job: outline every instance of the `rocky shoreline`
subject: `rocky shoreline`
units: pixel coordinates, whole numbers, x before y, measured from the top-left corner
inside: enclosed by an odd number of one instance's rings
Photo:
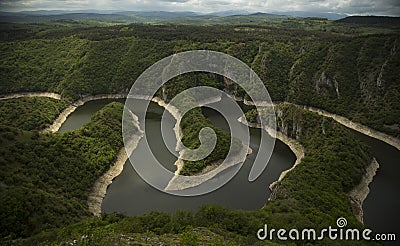
[[[61,95],[57,94],[58,93],[42,92],[25,92],[23,93],[16,93],[5,95],[0,95],[0,100],[12,99],[16,98],[29,97],[46,97],[56,99],[61,99]]]
[[[120,174],[128,157],[123,147],[119,152],[114,163],[111,166],[109,170],[105,173],[96,181],[88,198],[89,211],[96,216],[101,215],[101,204],[106,192],[108,185],[111,184],[112,180]],[[323,116],[331,118],[345,126],[368,136],[378,139],[391,145],[400,150],[400,140],[396,138],[370,128],[361,124],[353,122],[346,118],[316,108],[296,105],[305,109]],[[363,223],[363,217],[362,204],[369,192],[368,185],[372,182],[379,165],[375,159],[373,159],[362,178],[361,182],[348,193],[349,198],[351,202],[354,214],[359,221]],[[122,99],[128,96],[125,94],[105,94],[103,95],[89,96],[78,100],[73,103],[62,112],[52,124],[42,132],[57,132],[69,115],[79,107],[89,101],[103,99]],[[272,136],[277,138],[286,144],[296,156],[296,162],[291,168],[282,172],[278,180],[270,185],[271,190],[275,184],[283,179],[285,175],[299,164],[304,156],[304,149],[298,142],[290,138],[279,132],[276,132],[270,129],[264,129]],[[48,97],[56,99],[61,99],[61,95],[55,93],[41,92],[36,93],[18,93],[7,95],[0,95],[0,100],[24,97]],[[171,108],[167,109],[166,103],[159,98],[153,98],[152,100],[168,110],[176,120],[180,116],[178,111]],[[178,159],[175,164],[177,167],[175,174],[178,174],[182,167],[183,161]],[[178,121],[174,128],[174,130],[177,138],[181,136],[181,132]],[[139,134],[132,142],[132,151],[135,149],[141,137]],[[261,124],[247,123],[251,127],[261,128]],[[254,103],[243,99],[245,105],[254,105]],[[235,100],[242,101],[238,98],[232,96]],[[217,164],[210,171],[216,170]],[[176,150],[179,151],[179,145]]]
[[[400,139],[396,138],[384,133],[377,131],[366,126],[352,121],[342,116],[337,115],[327,112],[323,110],[311,107],[305,106],[301,107],[312,112],[318,113],[320,115],[334,119],[336,121],[341,124],[345,126],[361,133],[368,136],[375,138],[395,147],[399,150],[400,150]]]
[[[175,175],[170,181],[165,189],[166,190],[181,190],[197,186],[211,179],[217,175],[221,172],[231,167],[244,162],[246,158],[241,158],[241,155],[236,155],[229,159],[225,159],[225,163],[221,160],[217,161],[210,165],[204,170],[200,173],[196,175],[190,176]],[[180,159],[177,160],[180,169],[182,166],[184,162]],[[247,154],[251,154],[252,150],[247,147]]]
[[[237,155],[228,160],[221,166],[222,161],[217,161],[197,175],[189,176],[183,176],[179,174],[183,166],[183,160],[179,158],[177,160],[174,164],[177,168],[175,172],[175,176],[170,180],[165,189],[166,190],[181,190],[197,186],[211,179],[217,175],[217,174],[226,169],[233,166],[245,161],[245,158],[240,159],[240,155]],[[169,105],[161,99],[156,97],[151,100],[159,104],[159,106],[163,107],[170,112],[176,121],[174,128],[175,135],[178,141],[181,137],[182,131],[180,128],[180,120],[182,116],[176,107]],[[200,105],[209,104],[217,102],[221,100],[221,95],[213,98],[199,102]],[[176,150],[181,154],[182,148],[177,142]],[[247,146],[247,154],[251,154],[252,150]]]
[[[331,118],[343,125],[349,128],[361,133],[370,137],[375,138],[388,144],[400,150],[400,139],[378,131],[368,127],[359,123],[354,122],[345,117],[341,116],[316,108],[308,106],[299,105],[290,103],[291,104],[302,108],[311,112],[317,113],[322,116]],[[252,102],[245,99],[243,101],[244,105],[252,106],[256,105]],[[274,107],[277,103],[273,103]]]
[[[182,131],[180,127],[180,120],[182,116],[177,108],[171,105],[170,105],[160,98],[159,97],[155,97],[151,99],[151,101],[156,103],[161,107],[162,107],[168,111],[173,117],[176,121],[176,122],[173,129],[174,131],[177,142],[181,139],[182,135]],[[181,167],[182,163],[178,163],[178,161],[173,164],[177,166],[177,169],[175,173],[176,174],[178,174],[181,169]],[[179,152],[181,151],[182,147],[177,144],[175,149],[178,153]]]
[[[262,125],[258,123],[253,123],[247,122],[247,126],[254,128],[259,128],[264,130],[272,137],[277,139],[281,141],[288,146],[295,155],[296,156],[296,160],[292,167],[282,172],[279,177],[278,180],[270,184],[270,186],[269,187],[271,191],[275,185],[279,182],[285,177],[287,173],[294,169],[299,163],[300,165],[301,160],[304,156],[305,152],[303,147],[300,143],[295,140],[288,137],[282,133],[278,131],[276,131],[270,128],[262,128]],[[245,122],[242,117],[237,120],[243,124],[245,124]]]
[[[140,130],[128,141],[128,145],[123,147],[118,153],[115,161],[105,173],[96,180],[88,197],[87,201],[89,210],[93,215],[97,217],[101,215],[101,207],[102,203],[107,191],[108,186],[112,183],[115,178],[120,175],[129,156],[136,148],[141,138],[144,136],[144,132]],[[132,113],[133,122],[137,129],[140,129],[138,120],[136,116]]]
[[[104,95],[88,96],[80,99],[74,102],[69,106],[62,111],[52,124],[43,130],[41,131],[44,132],[49,132],[54,133],[58,131],[62,125],[67,119],[70,114],[72,113],[79,107],[90,101],[104,99],[123,99],[127,97],[127,95],[125,94],[106,94]]]
[[[379,164],[374,157],[370,164],[366,169],[364,174],[359,184],[352,189],[348,194],[349,199],[352,207],[353,213],[358,220],[363,224],[363,211],[362,206],[364,201],[368,195],[370,190],[369,185],[373,180],[373,178],[376,174],[378,167],[379,169]],[[286,174],[295,168],[299,164],[304,156],[304,149],[302,145],[295,140],[286,136],[280,132],[275,131],[272,129],[263,129],[266,131],[273,137],[275,137],[280,140],[288,146],[296,156],[296,161],[294,165],[289,169],[282,172],[279,177],[277,181],[273,182],[269,187],[272,192],[274,186],[284,178]],[[258,128],[262,128],[261,124],[248,122],[247,125],[250,127]],[[238,122],[244,123],[243,119],[239,117]],[[339,121],[338,122],[346,127],[347,125]],[[366,135],[370,135],[363,132],[360,132]],[[321,116],[327,117],[325,114]],[[309,110],[313,113],[315,111]],[[255,105],[253,104],[246,104],[249,105]],[[269,200],[272,198],[270,196]]]
[[[364,201],[370,192],[369,185],[373,180],[373,178],[376,174],[377,171],[379,167],[379,163],[377,162],[375,158],[373,158],[373,159],[368,167],[367,167],[365,172],[361,179],[360,183],[351,190],[348,194],[351,204],[353,212],[356,218],[362,223],[364,223],[363,220],[363,211],[362,206]]]

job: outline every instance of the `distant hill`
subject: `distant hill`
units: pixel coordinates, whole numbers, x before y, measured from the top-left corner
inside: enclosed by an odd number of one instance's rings
[[[83,10],[45,10],[25,11],[15,12],[13,13],[18,13],[26,15],[58,15],[63,14],[82,13],[87,13],[106,14],[112,14],[118,11],[113,10],[100,10],[90,9],[87,9]]]
[[[209,13],[209,15],[216,16],[224,16],[241,15],[247,15],[252,13],[250,12],[245,10],[239,11],[241,10],[228,10],[226,11],[222,11]]]
[[[48,21],[69,20],[80,21],[91,20],[103,22],[147,23],[162,23],[169,22],[173,23],[212,24],[252,23],[257,23],[274,20],[282,20],[287,19],[291,16],[330,18],[323,14],[315,14],[303,12],[291,12],[287,14],[283,13],[266,13],[262,12],[252,13],[244,11],[227,11],[210,13],[184,12],[152,11],[107,11],[83,10],[74,12],[70,11],[51,10],[53,11],[39,10],[37,11],[11,12],[0,12],[0,22],[25,23],[39,23]]]
[[[201,15],[201,14],[194,12],[187,11],[185,12],[177,12],[159,11],[123,11],[119,12],[113,12],[113,14],[126,15],[134,15],[146,17],[152,17],[167,18],[186,17],[193,16],[197,16]]]
[[[369,25],[383,24],[396,25],[400,25],[400,17],[377,16],[376,16],[351,16],[344,18],[336,21],[336,22],[341,23],[364,24]]]
[[[299,11],[266,13],[262,12],[251,13],[244,11],[230,11],[216,12],[207,14],[187,11],[183,12],[153,11],[114,11],[110,10],[106,11],[86,10],[74,11],[48,10],[40,10],[36,11],[8,12],[0,12],[0,22],[23,23],[40,23],[48,21],[70,20],[79,21],[85,21],[90,20],[102,22],[143,23],[178,23],[201,24],[229,24],[252,23],[262,23],[268,21],[283,20],[295,17],[302,18],[320,18],[334,20],[338,23],[347,23],[373,25],[378,24],[396,25],[400,24],[400,17],[374,16],[349,16],[333,13],[319,13]]]
[[[271,12],[272,14],[281,15],[286,15],[298,17],[310,17],[325,18],[331,20],[335,20],[347,17],[347,15],[334,13],[320,12],[316,12],[298,11],[288,11],[284,12]]]
[[[70,13],[66,14],[44,15],[36,15],[20,13],[12,14],[2,12],[4,13],[0,13],[0,22],[23,23],[39,23],[48,21],[65,20],[72,20],[79,21],[88,20],[92,20],[108,22],[136,22],[135,18],[126,15],[110,14],[85,13]]]

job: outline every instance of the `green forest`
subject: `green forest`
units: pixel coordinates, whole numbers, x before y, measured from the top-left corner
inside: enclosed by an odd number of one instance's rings
[[[400,108],[400,93],[398,72],[400,67],[399,36],[398,32],[387,32],[383,26],[380,34],[361,33],[351,34],[311,30],[278,28],[261,25],[218,25],[210,26],[170,25],[148,25],[142,24],[116,25],[108,27],[74,28],[48,28],[43,24],[42,29],[32,28],[28,25],[23,29],[15,28],[15,24],[1,24],[5,30],[12,29],[6,36],[1,36],[0,56],[0,94],[30,91],[45,91],[61,93],[65,97],[75,99],[87,95],[110,93],[126,93],[139,75],[148,67],[160,59],[180,51],[205,49],[224,52],[243,61],[257,73],[265,84],[273,101],[286,101],[320,108],[343,116],[394,136],[400,136],[399,122]],[[232,94],[243,96],[243,90],[233,85],[228,85],[219,80],[215,87],[228,89]],[[355,23],[353,29],[358,30]]]
[[[50,98],[30,97],[25,98],[12,99],[4,100],[0,100],[0,125],[12,126],[17,127],[23,130],[29,131],[34,130],[42,130],[53,123],[54,119],[60,114],[62,110],[68,106],[72,101],[67,99],[59,100]]]
[[[1,238],[14,238],[30,236],[45,229],[59,227],[81,219],[90,215],[87,206],[87,197],[95,180],[108,169],[109,165],[115,158],[117,152],[123,147],[121,132],[121,121],[123,105],[119,103],[111,103],[101,110],[93,117],[92,121],[79,130],[60,134],[40,134],[36,131],[26,131],[22,129],[26,125],[21,119],[20,124],[1,125],[1,157],[0,161],[1,169],[0,174],[1,186],[0,207],[2,208],[0,214]],[[39,127],[42,121],[38,121],[35,127]],[[38,118],[45,117],[47,115],[39,115]],[[42,100],[38,100],[39,106]]]
[[[184,164],[182,169],[180,172],[181,175],[191,175],[196,174],[202,171],[206,166],[211,165],[221,160],[225,159],[228,154],[231,143],[231,138],[229,133],[214,126],[202,113],[200,108],[195,108],[185,114],[181,122],[181,126],[183,135],[182,142],[187,148],[192,149],[197,149],[200,145],[199,134],[200,130],[206,127],[213,129],[216,134],[217,138],[217,142],[215,147],[213,151],[205,158],[201,160],[195,161],[190,161],[184,160]],[[243,147],[239,139],[234,139],[233,144],[234,152],[232,153],[238,152],[241,147]]]
[[[2,212],[2,221],[14,219],[12,227],[2,229],[8,237],[2,239],[32,236],[27,239],[13,241],[19,244],[58,244],[69,243],[75,240],[82,244],[97,245],[140,243],[154,244],[163,242],[168,244],[197,245],[207,244],[216,245],[273,245],[274,241],[258,241],[254,233],[266,223],[275,228],[306,228],[311,226],[319,229],[327,227],[335,223],[338,216],[345,216],[352,228],[365,228],[354,216],[346,193],[359,182],[366,166],[370,163],[372,157],[368,147],[355,138],[349,130],[337,123],[289,104],[282,104],[277,107],[278,123],[279,129],[288,129],[286,133],[300,142],[305,147],[306,155],[300,164],[273,188],[273,196],[262,209],[254,211],[232,210],[213,205],[202,206],[197,212],[180,211],[173,214],[157,211],[144,215],[127,217],[121,214],[105,214],[98,218],[91,218],[87,212],[86,197],[92,180],[73,176],[67,178],[68,174],[76,174],[73,163],[81,160],[67,159],[65,152],[55,154],[63,154],[62,159],[70,160],[71,164],[60,170],[61,165],[46,155],[48,162],[40,161],[42,167],[26,164],[29,169],[25,173],[23,179],[29,178],[29,183],[40,184],[40,202],[28,204],[32,211],[38,210],[43,213],[34,220],[23,208],[27,201],[36,200],[28,196],[25,200],[15,195],[20,193],[19,189],[32,190],[16,181],[10,181],[2,175],[6,185],[3,189],[7,191],[12,189],[15,193],[7,194],[7,198],[14,197],[14,204],[8,199],[2,201],[2,205],[9,213]],[[103,157],[102,165],[86,161],[88,166],[83,171],[81,167],[78,174],[94,176],[93,168],[98,169],[97,176],[115,156],[114,146],[120,147],[117,121],[120,117],[122,104],[114,103],[107,106],[97,114],[90,123],[78,131],[65,134],[39,136],[36,140],[32,133],[22,132],[13,128],[7,128],[8,131],[17,131],[12,142],[7,149],[14,147],[19,138],[25,138],[24,143],[38,146],[31,151],[31,155],[37,155],[42,152],[40,143],[46,138],[55,141],[65,139],[60,147],[70,148],[70,153],[85,153],[82,158],[91,158],[96,163]],[[37,176],[33,175],[45,167],[48,173],[64,175],[65,183],[47,176]],[[96,146],[103,144],[102,154],[93,155],[91,142],[96,140]],[[346,243],[325,240],[312,242],[321,245],[342,245]],[[16,212],[17,203],[26,216],[16,218],[10,215]],[[61,190],[64,195],[60,198],[63,203],[45,199],[49,196],[55,198]],[[298,125],[302,127],[301,135],[286,126]],[[115,137],[106,140],[100,136],[107,136],[113,132]],[[82,148],[82,142],[88,143],[88,148]],[[57,182],[57,192],[51,182]],[[28,225],[23,223],[24,219],[32,222]],[[112,113],[112,119],[103,117]],[[115,128],[110,130],[109,126],[114,124]],[[67,226],[57,229],[69,222]],[[78,185],[71,187],[72,182]],[[347,242],[351,245],[355,242]]]
[[[345,117],[395,137],[400,137],[400,60],[398,22],[377,25],[357,20],[344,20],[335,22],[318,19],[279,19],[272,23],[236,23],[213,25],[194,25],[173,23],[149,24],[94,23],[74,21],[60,21],[24,24],[0,23],[0,95],[25,92],[54,92],[63,95],[61,100],[46,98],[21,98],[0,100],[0,245],[64,245],[68,244],[91,245],[152,245],[164,243],[168,245],[274,245],[282,242],[275,239],[271,241],[259,241],[254,233],[266,223],[273,228],[324,228],[336,224],[337,217],[346,217],[349,228],[367,228],[355,218],[347,194],[359,181],[373,158],[369,147],[357,139],[350,130],[332,120],[307,111],[293,104],[316,107]],[[89,123],[75,131],[51,134],[42,132],[72,101],[91,95],[118,93],[126,93],[144,70],[160,59],[178,52],[197,49],[220,51],[242,60],[256,72],[266,86],[273,101],[278,103],[276,109],[277,129],[300,143],[305,148],[305,155],[300,165],[287,174],[283,180],[273,187],[271,198],[262,209],[252,211],[234,210],[214,205],[204,205],[194,212],[184,211],[169,213],[155,211],[148,214],[128,217],[122,214],[105,214],[95,219],[88,211],[87,198],[95,180],[107,171],[123,144],[121,132],[123,105],[115,102],[109,104],[95,114]],[[185,114],[181,122],[184,145],[193,149],[199,146],[198,132],[204,127],[211,127],[218,136],[217,148],[203,161],[186,162],[180,174],[189,175],[198,173],[206,166],[225,157],[229,149],[230,134],[214,126],[197,107]],[[178,77],[159,91],[157,96],[167,101],[185,89],[200,85],[212,86],[237,96],[248,98],[243,89],[216,75],[197,73]],[[354,242],[324,240],[320,241],[288,241],[287,245],[342,245]],[[253,110],[246,113],[249,122],[255,122],[268,116]],[[234,145],[241,145],[234,139]]]

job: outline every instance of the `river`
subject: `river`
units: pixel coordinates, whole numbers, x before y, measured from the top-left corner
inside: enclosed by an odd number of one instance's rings
[[[178,197],[161,192],[152,187],[140,178],[128,160],[125,164],[122,172],[109,187],[102,205],[102,212],[121,212],[128,215],[141,214],[155,210],[171,212],[179,210],[197,210],[202,204],[216,204],[231,208],[242,209],[259,209],[264,205],[270,195],[269,184],[278,179],[281,172],[291,167],[295,160],[295,156],[285,144],[277,140],[274,151],[267,168],[257,180],[251,183],[247,181],[250,169],[254,159],[254,154],[249,156],[236,176],[222,188],[208,194],[195,197]],[[164,165],[168,170],[175,171],[173,164],[177,158],[170,153],[162,143],[161,130],[161,116],[164,109],[151,101],[146,118],[146,131],[147,137],[154,154]],[[72,113],[58,131],[63,132],[76,129],[87,123],[94,114],[112,100],[95,100],[85,104]],[[215,125],[227,129],[226,121],[219,114],[212,110],[204,110],[206,115]],[[257,153],[261,135],[261,129],[250,129],[250,147],[253,149],[253,153]],[[134,152],[134,161],[146,162],[144,143],[141,141]],[[224,171],[208,182],[214,182],[229,173],[235,171],[235,167]],[[172,129],[175,122],[170,122],[170,132],[163,132],[168,137],[175,137]],[[265,141],[271,141],[271,137],[264,133]]]
[[[202,204],[216,204],[231,208],[244,209],[259,209],[264,205],[270,194],[268,187],[270,183],[276,180],[281,172],[291,167],[295,160],[295,157],[288,147],[279,141],[275,148],[274,154],[267,169],[259,179],[251,183],[247,181],[252,162],[254,161],[254,155],[250,155],[238,173],[231,181],[221,188],[213,192],[204,195],[193,197],[182,197],[166,194],[155,189],[149,185],[140,178],[132,167],[129,161],[125,164],[123,172],[114,181],[109,187],[102,206],[103,212],[111,212],[118,211],[129,215],[146,213],[154,210],[172,212],[179,210],[197,210]],[[146,118],[146,131],[150,146],[154,146],[153,152],[157,158],[167,169],[175,171],[173,164],[177,158],[171,154],[162,143],[161,130],[161,114],[164,109],[152,102]],[[226,129],[227,125],[223,118],[219,114],[212,110],[205,110],[206,116],[216,125]],[[212,179],[206,182],[199,187],[190,188],[196,190],[202,189],[212,182],[218,182],[231,172],[235,172],[237,167],[233,167],[222,172]],[[144,143],[145,142],[141,141],[133,154],[133,161],[144,162],[148,161],[145,156]],[[251,129],[250,147],[256,152],[260,139],[260,129]],[[163,133],[171,138],[175,137],[172,129],[175,122],[171,120],[170,125],[170,130]]]
[[[258,179],[251,183],[247,181],[248,176],[261,136],[261,129],[250,128],[250,146],[253,150],[253,154],[249,155],[244,164],[235,177],[223,187],[211,193],[195,197],[178,197],[161,192],[152,187],[140,178],[128,160],[125,164],[122,172],[109,187],[102,205],[102,212],[119,212],[129,215],[143,214],[154,210],[172,212],[179,210],[190,210],[194,211],[204,204],[218,204],[229,208],[251,210],[261,208],[266,202],[270,194],[268,187],[273,181],[277,180],[281,172],[291,167],[295,160],[295,156],[287,146],[280,141],[276,140],[274,151],[266,169]],[[399,217],[400,199],[398,195],[400,163],[400,151],[385,143],[357,132],[354,132],[358,137],[372,147],[373,153],[380,165],[377,174],[370,186],[371,190],[363,204],[365,224],[369,226],[377,232],[397,233],[396,229]],[[162,143],[160,121],[163,108],[152,102],[146,117],[146,134],[155,155],[164,165],[168,170],[175,171],[173,164],[176,159]],[[88,122],[95,113],[109,102],[114,100],[96,100],[86,103],[70,115],[58,132],[63,132],[76,129]],[[209,109],[203,109],[204,114],[216,125],[222,128],[227,129],[226,121],[217,113]],[[145,150],[140,142],[134,153],[135,161],[146,161],[145,156],[140,153]],[[236,166],[221,173],[208,182],[212,182],[230,172],[235,171]],[[172,129],[174,122],[170,122],[171,131],[164,133],[170,137],[174,137]],[[266,141],[270,141],[269,136],[264,136]],[[116,100],[122,102],[125,100]]]
[[[364,223],[369,226],[370,226],[377,232],[385,232],[398,233],[400,213],[400,198],[399,193],[400,181],[399,177],[400,169],[400,151],[394,147],[388,144],[376,139],[357,132],[354,133],[366,143],[371,146],[373,155],[380,165],[379,169],[374,177],[373,182],[369,185],[370,191],[363,204],[364,218]]]

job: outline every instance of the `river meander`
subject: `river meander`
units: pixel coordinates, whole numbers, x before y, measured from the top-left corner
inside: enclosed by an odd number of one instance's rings
[[[250,169],[257,152],[261,136],[261,129],[250,128],[250,146],[253,150],[253,154],[249,155],[242,167],[234,178],[223,187],[211,193],[195,197],[178,197],[161,192],[152,187],[140,178],[128,160],[125,164],[122,172],[108,188],[107,193],[102,205],[102,212],[119,212],[129,215],[141,214],[155,210],[171,212],[179,210],[195,210],[204,204],[216,204],[231,208],[248,210],[261,208],[266,202],[270,194],[269,185],[278,178],[281,172],[291,167],[295,160],[295,156],[287,146],[280,141],[276,139],[275,147],[267,168],[257,180],[251,183],[247,180]],[[396,232],[399,215],[400,201],[398,190],[400,182],[398,175],[400,168],[400,151],[386,143],[359,133],[355,132],[358,137],[372,147],[373,153],[380,165],[377,174],[370,186],[371,190],[363,204],[365,224],[371,227],[378,232]],[[152,150],[156,157],[167,169],[174,171],[176,158],[164,145],[161,135],[161,116],[164,109],[152,101],[146,117],[146,134]],[[103,99],[88,102],[71,114],[59,130],[61,132],[77,129],[87,123],[96,112],[112,100]],[[208,109],[203,109],[204,113],[216,126],[227,129],[226,121],[215,111]],[[146,156],[140,152],[145,151],[141,142],[133,153],[136,161],[146,162]],[[234,172],[237,167],[233,167],[222,172],[208,182],[216,182],[230,172]],[[173,126],[175,122],[168,122],[171,127],[170,132],[164,132],[167,137],[174,138]],[[271,141],[270,136],[263,136],[265,141]],[[125,100],[116,100],[123,103]]]

